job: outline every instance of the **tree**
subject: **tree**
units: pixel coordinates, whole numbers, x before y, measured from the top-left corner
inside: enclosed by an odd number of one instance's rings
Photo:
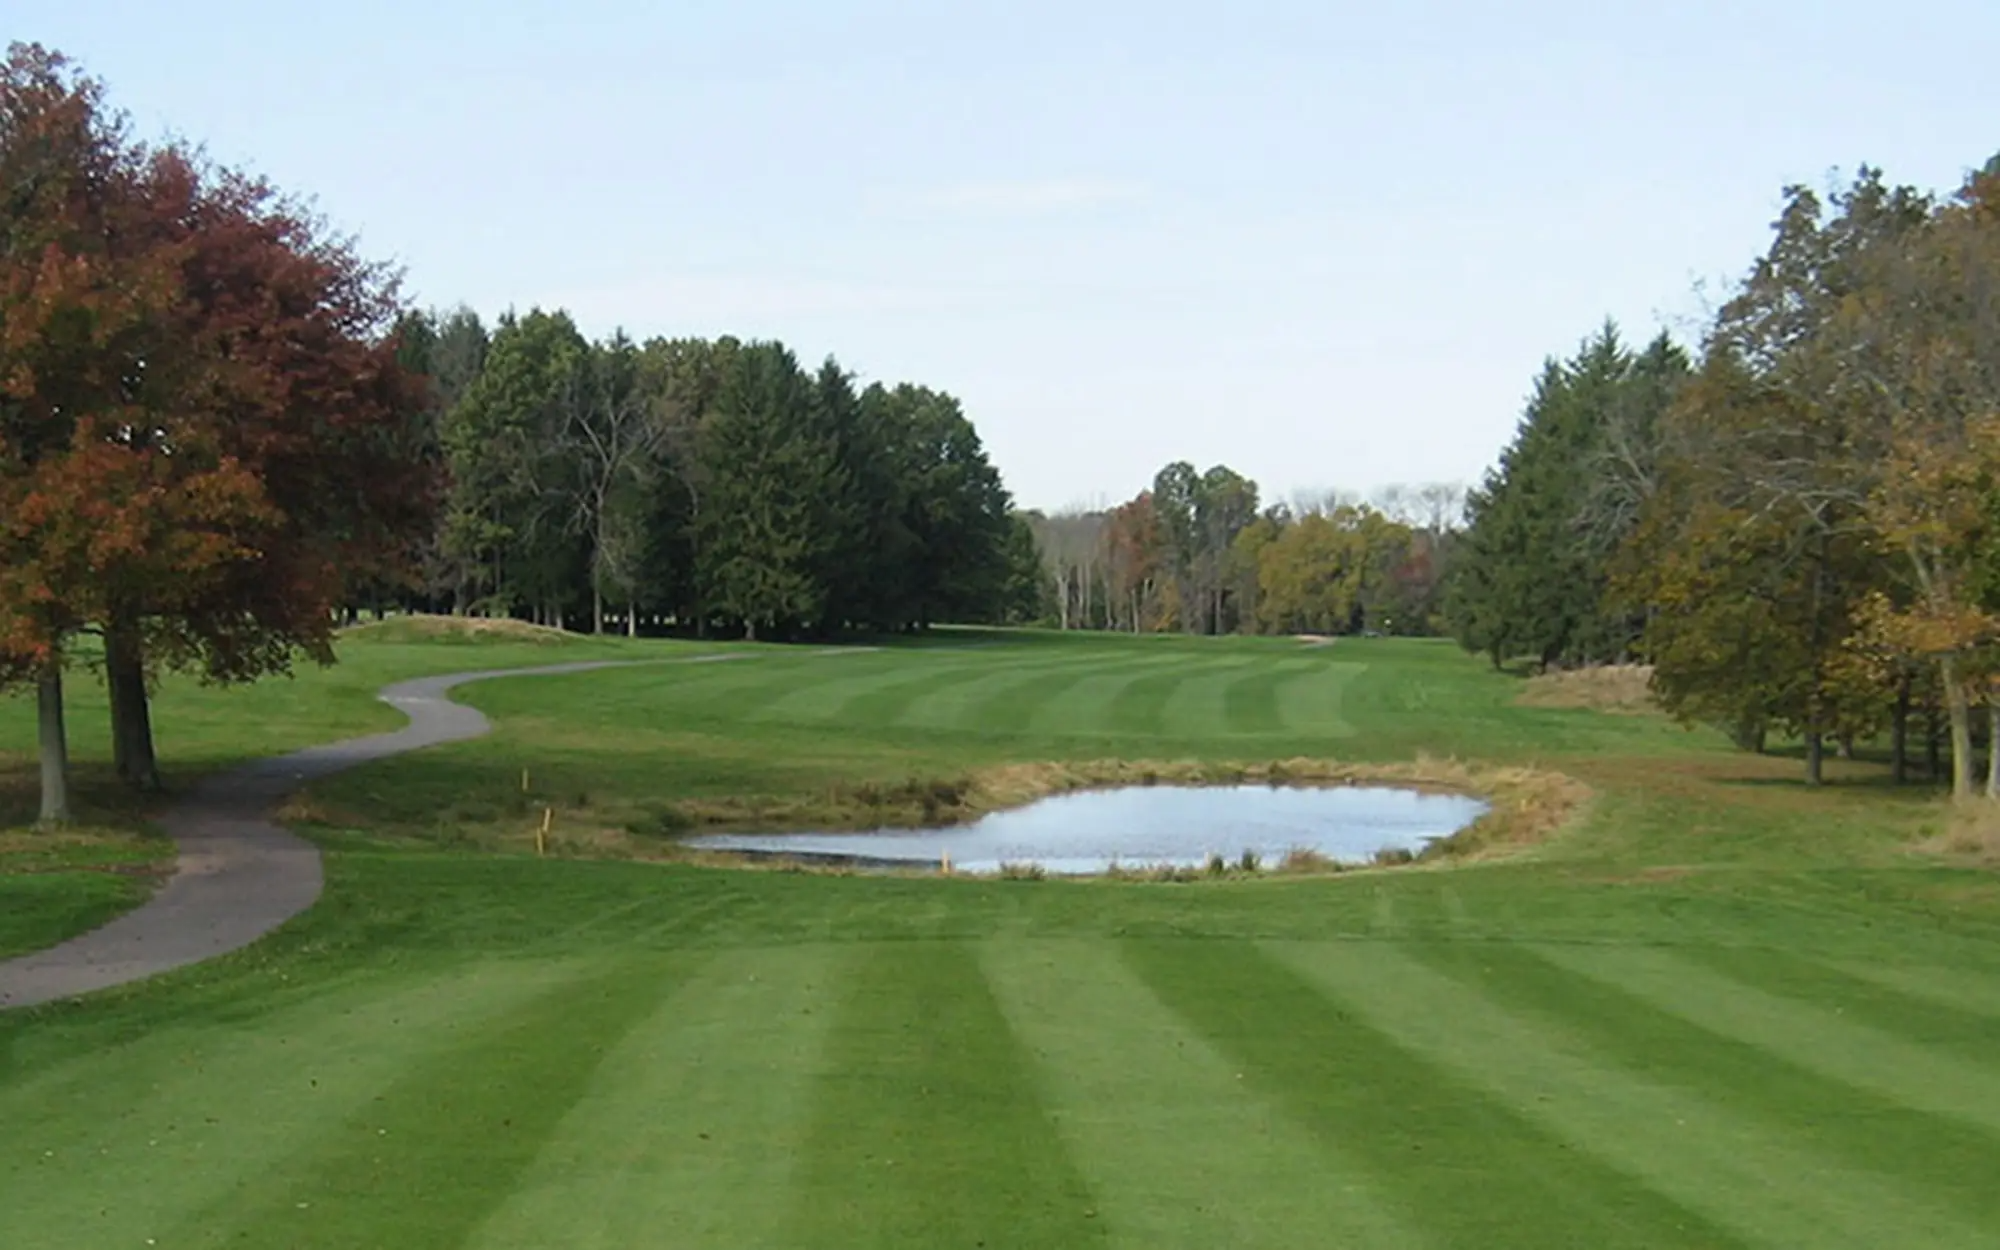
[[[831,544],[825,505],[845,488],[832,442],[809,428],[803,417],[810,400],[810,385],[790,351],[775,343],[752,343],[735,354],[717,392],[699,449],[708,483],[705,505],[697,520],[697,565],[708,607],[740,624],[749,638],[779,636],[822,616],[827,590],[818,577]]]
[[[1896,653],[1934,664],[1948,713],[1953,751],[1953,793],[1961,799],[1973,795],[1971,705],[1986,696],[1993,658],[1984,654],[2000,636],[2000,617],[1982,589],[1995,545],[1992,501],[2000,489],[2000,236],[2000,157],[1969,179],[1955,200],[1915,227],[1915,205],[1893,220],[1898,229],[1871,233],[1857,267],[1864,272],[1853,293],[1832,312],[1824,335],[1859,381],[1862,430],[1856,476],[1865,484],[1859,511],[1903,580],[1904,596],[1874,590],[1865,608],[1869,634]],[[1868,208],[1881,216],[1903,205],[1865,177],[1841,207],[1849,220]]]
[[[588,540],[592,632],[604,633],[604,597],[607,589],[625,603],[627,634],[636,634],[640,573],[644,559],[644,495],[666,432],[658,406],[665,400],[646,391],[638,348],[621,333],[581,353],[572,362],[564,396],[563,440],[580,477],[571,512],[572,524]]]
[[[440,436],[451,478],[442,531],[442,550],[463,572],[455,594],[455,609],[505,614],[517,600],[531,606],[537,618],[556,624],[588,559],[576,524],[585,490],[576,417],[588,386],[588,345],[567,314],[533,309],[525,317],[503,316],[492,337],[481,372],[443,419]]]
[[[1038,513],[1031,514],[1059,630],[1092,627],[1100,562],[1105,551],[1107,518],[1102,512],[1073,508],[1048,517]]]
[[[422,394],[396,359],[394,282],[263,183],[204,165],[177,147],[148,150],[125,139],[121,122],[103,117],[99,88],[41,49],[15,46],[0,80],[0,162],[13,189],[0,256],[0,477],[0,649],[35,668],[42,691],[45,761],[61,754],[60,673],[67,639],[88,628],[107,638],[116,756],[131,781],[156,782],[144,681],[157,666],[192,668],[211,680],[234,681],[285,670],[299,650],[329,663],[332,612],[357,580],[384,576],[406,559],[427,521],[428,481],[409,421]],[[45,792],[45,814],[61,819],[63,796]]]
[[[1819,783],[1826,739],[1844,738],[1873,719],[1852,664],[1867,600],[1881,585],[1881,562],[1869,553],[1880,526],[1869,518],[1870,482],[1895,454],[1892,438],[1869,428],[1867,394],[1855,365],[1868,350],[1834,331],[1868,293],[1878,256],[1898,254],[1928,216],[1928,202],[1912,190],[1886,188],[1876,171],[1866,169],[1827,206],[1810,189],[1790,187],[1769,248],[1722,310],[1704,345],[1702,366],[1660,426],[1664,488],[1640,505],[1645,518],[1630,559],[1627,602],[1648,605],[1647,648],[1654,660],[1654,683],[1668,705],[1688,713],[1725,713],[1740,743],[1755,745],[1772,724],[1804,736],[1808,781]]]
[[[1220,634],[1233,631],[1230,589],[1232,578],[1231,554],[1238,535],[1256,520],[1258,513],[1258,490],[1255,483],[1220,464],[1203,473],[1195,495],[1193,520],[1197,546],[1192,560],[1207,634]]]
[[[412,311],[399,322],[396,332],[400,363],[408,370],[424,377],[428,383],[428,398],[418,417],[425,457],[439,483],[448,483],[450,470],[443,435],[446,416],[456,408],[483,370],[491,338],[477,313],[462,306],[447,312]],[[419,573],[423,595],[428,607],[448,601],[453,612],[461,613],[467,608],[465,591],[477,572],[447,546],[445,533],[450,513],[440,508],[435,529],[423,547]]]
[[[914,611],[908,622],[923,627],[943,619],[982,619],[1002,595],[1007,576],[1007,551],[1013,502],[987,457],[979,436],[954,396],[928,388],[904,385],[891,390],[886,436],[892,461],[905,490],[902,526],[914,539],[913,577]]]
[[[1113,510],[1108,516],[1103,540],[1106,553],[1108,599],[1114,608],[1112,615],[1114,628],[1120,613],[1131,633],[1170,628],[1170,606],[1164,596],[1169,583],[1168,564],[1159,518],[1150,492],[1141,492],[1137,497]]]
[[[1466,497],[1466,528],[1457,541],[1445,593],[1444,611],[1455,637],[1469,650],[1483,651],[1498,665],[1515,656],[1530,655],[1542,666],[1623,660],[1632,651],[1643,623],[1606,598],[1611,557],[1636,522],[1636,501],[1651,488],[1658,419],[1682,383],[1686,359],[1664,338],[1636,357],[1625,348],[1614,325],[1608,323],[1567,361],[1546,361],[1516,436],[1482,486]]]

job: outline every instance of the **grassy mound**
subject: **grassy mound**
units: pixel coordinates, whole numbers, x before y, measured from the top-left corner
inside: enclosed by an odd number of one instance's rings
[[[1517,698],[1519,706],[1559,709],[1584,709],[1609,713],[1633,715],[1657,712],[1660,708],[1650,689],[1652,670],[1649,665],[1602,665],[1569,670],[1558,670],[1529,677]]]
[[[563,630],[512,619],[409,614],[348,627],[339,632],[344,641],[367,644],[470,644],[474,645],[525,644],[550,647],[575,645],[587,641],[586,637]]]

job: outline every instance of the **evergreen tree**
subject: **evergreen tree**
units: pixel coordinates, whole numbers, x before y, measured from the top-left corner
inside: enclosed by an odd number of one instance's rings
[[[1497,664],[1527,655],[1543,666],[1623,660],[1631,653],[1643,623],[1607,602],[1611,558],[1633,525],[1637,507],[1626,500],[1651,488],[1655,428],[1686,373],[1684,357],[1662,339],[1637,358],[1623,346],[1615,326],[1608,324],[1568,361],[1546,361],[1517,434],[1481,487],[1467,496],[1467,526],[1455,553],[1446,593],[1446,615],[1454,636],[1469,650],[1484,652]]]
[[[847,484],[839,466],[837,444],[809,421],[814,389],[789,350],[774,342],[746,345],[729,363],[702,431],[699,452],[707,481],[706,497],[696,521],[697,569],[708,611],[741,625],[749,638],[781,637],[822,619],[829,599],[824,577],[830,554],[837,549],[833,511]]]

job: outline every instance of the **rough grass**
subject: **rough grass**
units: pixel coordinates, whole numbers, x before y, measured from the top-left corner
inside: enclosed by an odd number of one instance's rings
[[[2000,1242],[2000,879],[1989,867],[1912,849],[1943,830],[1950,810],[1925,791],[1891,789],[1871,763],[1843,762],[1824,791],[1799,785],[1796,761],[1743,756],[1655,719],[1514,706],[1519,683],[1439,646],[1359,639],[1319,652],[1286,641],[1062,640],[996,635],[835,658],[772,648],[741,664],[672,666],[470,688],[501,733],[321,786],[295,814],[325,819],[330,891],[320,906],[254,949],[149,984],[0,1019],[0,1223],[9,1245],[530,1247],[1301,1246],[1989,1247]],[[1185,768],[1220,778],[1279,762],[1486,790],[1536,848],[1379,871],[1244,874],[1228,861],[1140,884],[744,871],[481,852],[476,835],[561,805],[558,829],[729,800],[827,806],[868,786],[888,807],[966,795]],[[254,692],[174,692],[162,712],[206,725],[209,759],[350,724],[370,708],[315,673],[292,704]],[[370,681],[421,666],[411,652],[350,650]],[[219,726],[230,699],[245,711],[232,739]]]
[[[60,937],[94,928],[147,899],[172,871],[172,846],[164,837],[126,829],[78,827],[55,833],[0,830],[0,959],[37,949]]]
[[[1920,845],[1922,850],[1954,861],[1986,867],[2000,867],[2000,806],[1986,800],[1952,804],[1946,811],[1943,831]]]
[[[1650,665],[1600,665],[1538,674],[1527,678],[1515,702],[1524,707],[1582,709],[1624,715],[1637,715],[1659,712],[1659,706],[1650,689],[1652,670]]]

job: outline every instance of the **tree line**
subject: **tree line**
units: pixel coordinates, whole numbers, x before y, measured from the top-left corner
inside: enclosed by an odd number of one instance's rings
[[[393,274],[272,185],[216,165],[185,143],[144,144],[104,101],[104,88],[57,52],[15,43],[0,66],[0,687],[36,691],[44,824],[70,817],[63,675],[73,662],[100,664],[109,686],[115,771],[134,787],[158,788],[148,688],[166,670],[229,683],[287,671],[299,656],[331,663],[336,622],[362,604],[527,615],[553,624],[725,631],[758,638],[921,627],[938,620],[996,620],[1029,613],[1039,583],[1031,538],[956,399],[926,386],[859,386],[835,360],[808,372],[781,343],[730,340],[587,341],[563,312],[504,316],[491,330],[467,310],[436,314],[409,309]]]
[[[766,638],[919,628],[938,621],[999,621],[1018,614],[1015,575],[1028,537],[960,402],[943,391],[911,384],[862,386],[833,358],[809,372],[783,344],[722,339],[587,340],[563,311],[503,316],[489,332],[474,312],[408,313],[397,336],[404,363],[433,384],[421,431],[447,486],[436,526],[423,548],[417,585],[383,590],[397,602],[462,613],[513,615],[604,632],[608,621],[630,633],[657,626]]]
[[[1441,629],[1443,571],[1455,541],[1461,493],[1450,485],[1386,489],[1369,502],[1334,494],[1260,507],[1258,484],[1223,465],[1202,472],[1183,460],[1162,468],[1149,488],[1116,508],[1027,515],[1042,565],[1041,618],[1057,628],[1210,634],[1243,633],[1328,635],[1370,632],[1422,635]]]
[[[1544,665],[1645,659],[1662,703],[1681,718],[1720,725],[1751,750],[1780,733],[1803,741],[1808,779],[1819,782],[1827,750],[1886,735],[1898,779],[1908,773],[1912,718],[1928,730],[1930,757],[1946,756],[1955,795],[1976,791],[1976,738],[1988,740],[1986,794],[2000,797],[2000,264],[2000,157],[1942,198],[1888,182],[1870,167],[1828,195],[1789,186],[1769,245],[1717,310],[1692,354],[1662,340],[1633,353],[1609,329],[1543,372],[1516,438],[1470,501],[1467,532],[1446,593],[1447,616],[1460,642],[1501,662],[1522,656]]]

